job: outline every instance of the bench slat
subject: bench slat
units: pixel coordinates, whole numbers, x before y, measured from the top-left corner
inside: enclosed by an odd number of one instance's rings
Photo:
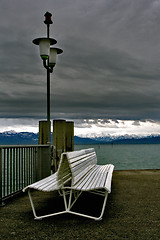
[[[94,148],[88,148],[90,149],[86,149],[78,150],[79,151],[68,152],[68,155],[69,159],[75,158],[79,156],[80,156],[94,152]]]
[[[82,189],[86,189],[85,190],[89,189],[90,182],[92,185],[94,182],[95,177],[94,179],[95,175],[99,172],[97,172],[97,168],[95,165],[94,171],[91,172],[88,176],[88,177],[83,180],[83,183],[86,183],[82,185]]]
[[[86,185],[89,180],[89,178],[90,180],[92,176],[96,171],[96,166],[94,166],[91,170],[84,175],[83,176],[77,183],[78,184],[76,184],[72,187],[76,187],[78,189],[86,189],[85,185]]]
[[[94,165],[96,161],[96,159],[95,155],[89,155],[91,156],[86,156],[73,163],[72,162],[71,164],[69,160],[70,167],[72,170],[71,170],[74,176],[75,175],[76,175],[78,171],[81,171],[89,165]]]
[[[78,165],[70,169],[72,169],[72,175],[75,176],[80,172],[81,172],[87,168],[89,166],[93,166],[96,164],[90,164],[90,159],[86,159],[88,160],[82,162],[81,165]]]
[[[108,165],[103,165],[105,166],[100,166],[100,175],[95,185],[95,188],[102,187],[104,187],[106,179],[106,177],[108,173]]]
[[[79,162],[80,160],[85,158],[86,157],[91,157],[95,156],[95,162],[96,164],[96,160],[97,160],[95,152],[92,152],[82,155],[72,158],[70,158],[70,153],[68,153],[68,156],[70,164],[73,164]]]
[[[53,189],[58,189],[58,182],[59,180],[57,178],[57,172],[48,177],[41,180],[30,185],[23,189],[24,192],[27,188],[31,188],[43,191],[49,191],[47,189],[49,188],[47,187],[53,186]]]
[[[89,185],[88,183],[88,188],[92,188],[93,190],[93,188],[102,187],[103,189],[104,185],[104,180],[105,182],[104,176],[102,176],[104,173],[103,169],[106,169],[106,166],[97,166],[97,171],[92,180],[90,183]],[[106,170],[105,172],[105,177],[106,175]],[[98,183],[102,182],[101,183],[101,184]]]
[[[95,162],[96,158],[95,155],[89,155],[91,156],[86,156],[80,159],[79,160],[72,163],[71,164],[69,160],[69,164],[72,169],[72,171],[77,168],[83,167],[83,165],[86,165],[88,163],[91,165],[97,164],[95,163],[96,161]]]
[[[107,165],[103,166],[95,166],[93,170],[88,175],[83,177],[78,183],[74,185],[77,188],[83,190],[87,190],[94,189],[105,188],[105,182],[108,171],[107,169]]]
[[[110,164],[109,163],[109,168],[110,170],[107,176],[107,178],[105,184],[105,188],[108,189],[109,194],[111,191],[111,186],[112,174],[114,169],[114,165]]]
[[[76,175],[74,176],[73,174],[72,179],[72,185],[75,185],[80,179],[84,177],[84,175],[86,175],[93,167],[94,169],[94,164],[93,166],[89,166],[84,169],[84,170],[80,172]]]

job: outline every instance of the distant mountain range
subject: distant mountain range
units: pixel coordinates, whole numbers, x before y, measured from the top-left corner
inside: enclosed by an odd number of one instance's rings
[[[29,132],[22,132],[18,133],[13,131],[10,131],[6,132],[0,133],[0,145],[27,145],[32,144],[30,145],[38,144],[38,132],[37,134]]]
[[[75,144],[82,144],[80,145],[87,144],[160,144],[160,136],[156,136],[140,137],[132,137],[124,138],[124,137],[110,138],[109,137],[99,138],[99,137],[94,139],[86,138],[75,137],[77,136],[74,137],[75,141]]]
[[[156,136],[150,135],[152,136],[143,137],[131,136],[125,135],[127,136],[111,137],[98,137],[93,139],[89,138],[83,138],[76,136],[74,138],[74,142],[76,145],[80,145],[99,144],[160,144],[160,135]],[[38,133],[25,132],[21,132],[19,133],[12,131],[8,131],[10,132],[6,132],[0,133],[0,145],[29,145],[29,144],[33,145],[34,144],[38,144]]]

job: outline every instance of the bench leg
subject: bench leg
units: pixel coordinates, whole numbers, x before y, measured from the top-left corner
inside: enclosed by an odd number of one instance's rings
[[[101,220],[104,213],[105,208],[107,200],[108,194],[107,190],[103,196],[104,196],[104,201],[103,203],[101,212],[99,217],[96,217],[85,214],[82,214],[77,212],[71,211],[71,209],[77,200],[80,195],[81,195],[82,191],[78,193],[76,197],[75,196],[73,203],[72,200],[72,195],[73,193],[71,189],[70,194],[68,206],[68,211],[67,209],[68,213],[69,213],[80,216],[96,220],[96,221]]]
[[[28,189],[28,194],[31,205],[34,217],[37,218],[37,217],[34,205],[33,201],[31,196],[30,189]]]
[[[30,189],[28,189],[28,194],[30,201],[33,213],[35,219],[37,220],[41,220],[41,219],[53,216],[62,214],[68,212],[66,210],[64,211],[54,213],[41,216],[37,216],[34,205],[30,191]]]
[[[73,192],[72,188],[70,191],[69,202],[68,206],[68,210],[70,210],[78,199],[82,193],[82,191],[75,191]],[[72,203],[72,196],[74,193],[74,199]]]
[[[94,219],[97,220],[101,220],[104,213],[105,208],[107,200],[108,194],[108,192],[106,191],[103,204],[101,213],[99,217],[100,218]]]

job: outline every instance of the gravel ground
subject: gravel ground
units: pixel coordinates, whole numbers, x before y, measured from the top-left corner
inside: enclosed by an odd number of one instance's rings
[[[72,215],[65,214],[40,220],[34,220],[29,201],[28,196],[24,194],[6,203],[6,206],[0,208],[0,239],[4,240],[9,239],[15,240],[28,239],[44,239],[48,240],[51,239],[58,240],[68,239],[66,240],[77,239],[83,240],[90,239],[95,240],[97,239],[102,240],[107,239],[112,240],[116,239],[123,240],[123,239],[136,240],[142,239],[147,240],[160,240],[160,170],[135,170],[133,171],[114,171],[112,185],[112,193],[109,195],[104,215],[102,221],[96,221]],[[34,192],[33,195],[36,202],[36,207],[39,214],[43,214],[43,212],[50,212],[61,207],[62,203],[60,199],[53,198],[53,193],[46,194],[39,192]],[[94,196],[90,194],[82,194],[78,204],[76,208],[86,211],[88,208],[96,215],[99,209],[99,205],[101,201],[101,197]]]

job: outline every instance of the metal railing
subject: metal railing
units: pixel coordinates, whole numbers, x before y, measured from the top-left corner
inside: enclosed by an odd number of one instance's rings
[[[31,145],[33,146],[27,145],[17,145],[13,146],[0,146],[0,206],[3,200],[21,191],[26,186],[47,176],[51,173],[51,145]]]

